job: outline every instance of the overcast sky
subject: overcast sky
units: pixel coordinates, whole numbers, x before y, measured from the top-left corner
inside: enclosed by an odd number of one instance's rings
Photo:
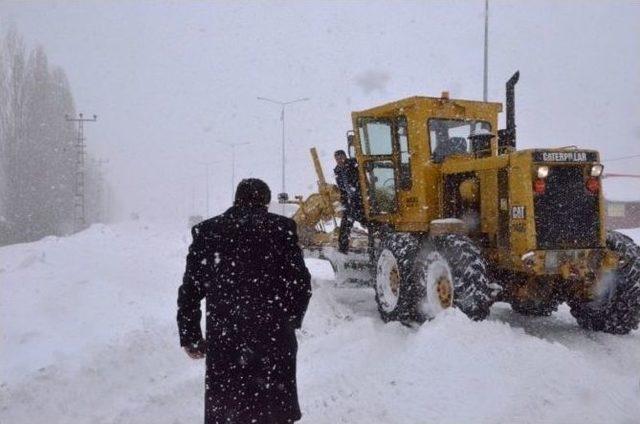
[[[192,192],[196,192],[195,212],[204,213],[205,178],[203,162],[212,162],[210,213],[217,213],[229,206],[231,194],[231,150],[215,142],[251,142],[250,146],[237,147],[236,175],[263,177],[277,194],[280,190],[281,154],[280,109],[275,105],[258,101],[256,95],[286,100],[309,96],[310,101],[293,105],[287,111],[287,192],[308,193],[316,187],[308,149],[317,145],[330,177],[333,150],[344,147],[345,132],[350,128],[350,112],[412,95],[438,95],[445,89],[455,98],[482,99],[482,46],[484,1],[283,1],[245,2],[0,1],[0,21],[3,27],[14,23],[29,45],[43,44],[52,63],[66,69],[79,112],[99,115],[98,122],[85,127],[89,152],[110,162],[105,167],[123,213],[136,211],[147,217],[184,216],[192,212]],[[640,153],[640,2],[626,1],[490,1],[489,100],[504,101],[504,83],[516,69],[522,72],[516,91],[519,147],[578,145],[601,150],[604,160]],[[608,171],[640,173],[640,158],[605,162]]]

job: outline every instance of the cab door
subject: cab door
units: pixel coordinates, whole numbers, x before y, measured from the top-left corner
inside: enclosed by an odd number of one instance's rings
[[[361,172],[361,185],[364,185],[363,198],[367,218],[371,220],[388,222],[392,215],[398,211],[398,188],[399,184],[398,157],[397,125],[394,119],[380,118],[360,118],[357,125],[361,154],[359,160]]]

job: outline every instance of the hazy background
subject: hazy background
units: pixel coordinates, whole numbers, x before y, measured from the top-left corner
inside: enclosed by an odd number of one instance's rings
[[[411,95],[438,95],[448,89],[452,97],[482,99],[483,0],[463,1],[234,2],[4,1],[0,5],[0,25],[15,25],[30,46],[42,43],[52,64],[65,68],[79,112],[98,115],[98,122],[85,125],[88,149],[95,157],[110,160],[105,166],[121,218],[135,211],[145,218],[182,218],[192,213],[205,213],[205,167],[198,162],[213,162],[210,213],[218,213],[230,205],[230,149],[214,142],[252,142],[250,146],[238,147],[237,175],[263,177],[276,193],[280,191],[281,147],[280,107],[256,100],[256,95],[286,100],[309,96],[310,101],[293,105],[287,110],[288,193],[309,193],[316,187],[308,150],[317,145],[329,176],[333,149],[344,147],[344,134],[350,127],[350,112]],[[606,162],[627,155],[640,155],[640,1],[490,1],[489,99],[503,102],[505,80],[518,68],[521,72],[516,101],[519,147],[577,145],[601,150],[607,171],[640,173],[640,157]]]

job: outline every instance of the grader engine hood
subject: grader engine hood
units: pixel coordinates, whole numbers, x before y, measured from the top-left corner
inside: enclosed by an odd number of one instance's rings
[[[587,254],[587,250],[600,249],[604,247],[604,218],[600,178],[603,169],[596,151],[558,149],[554,150],[533,150],[517,152],[512,159],[511,164],[516,171],[511,171],[509,216],[512,239],[526,240],[527,252],[536,252],[527,256],[529,264],[534,260],[538,265],[536,271],[555,273],[560,271],[556,265],[563,258],[568,262],[583,262],[577,260],[583,257],[585,262],[600,261],[599,255]],[[517,179],[531,182],[525,185],[517,184]],[[520,191],[528,186],[530,190]],[[577,253],[584,250],[585,255]]]
[[[532,156],[536,173],[533,185],[533,206],[537,243],[537,247],[542,249],[587,248],[600,247],[600,179],[591,175],[593,164],[597,162],[597,152],[573,151],[559,152],[535,151]]]

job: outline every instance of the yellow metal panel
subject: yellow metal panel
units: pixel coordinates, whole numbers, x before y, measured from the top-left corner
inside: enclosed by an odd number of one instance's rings
[[[497,169],[490,169],[488,170],[482,170],[478,173],[479,177],[481,194],[480,198],[481,220],[481,232],[489,234],[493,240],[497,232],[498,208],[498,188]]]
[[[408,136],[411,159],[412,187],[408,190],[399,190],[397,199],[399,207],[397,213],[385,215],[377,215],[372,218],[378,222],[384,222],[396,225],[400,228],[420,228],[426,231],[431,220],[441,218],[440,208],[442,171],[448,167],[453,172],[465,172],[456,166],[463,167],[470,171],[482,169],[493,169],[500,166],[507,160],[503,158],[489,158],[476,161],[469,161],[469,156],[460,159],[457,165],[449,165],[449,159],[444,165],[431,163],[431,155],[430,142],[427,123],[430,118],[480,120],[489,122],[494,133],[497,131],[497,115],[502,109],[502,104],[463,100],[452,100],[430,97],[420,97],[416,96],[357,112],[352,113],[353,126],[356,140],[356,154],[360,169],[360,181],[362,189],[366,189],[366,180],[365,175],[366,163],[373,159],[362,154],[360,135],[358,129],[358,118],[385,118],[390,119],[400,116],[406,116],[408,124]],[[372,219],[370,206],[366,196],[366,191],[363,191],[365,202],[365,212],[368,218]],[[397,165],[399,159],[394,152],[393,158]]]
[[[452,202],[457,214],[473,212],[479,207],[480,217],[480,227],[471,233],[483,246],[486,257],[496,266],[531,276],[549,274],[549,270],[545,268],[545,250],[537,250],[533,192],[532,187],[538,163],[534,163],[535,149],[520,151],[504,147],[500,153],[497,148],[498,136],[491,140],[491,156],[479,158],[470,153],[449,157],[442,163],[433,163],[428,126],[428,120],[434,118],[485,121],[490,123],[493,134],[497,135],[498,125],[498,115],[502,110],[502,104],[453,99],[415,96],[368,109],[352,113],[356,155],[360,171],[360,182],[363,193],[365,213],[374,222],[390,224],[395,231],[428,232],[431,220],[445,217],[442,211],[443,197],[444,179],[457,174],[468,174],[476,177],[479,185],[479,200],[474,200],[473,187],[467,187],[464,203],[457,198]],[[363,155],[358,124],[359,118],[394,119],[400,116],[406,117],[409,148],[412,186],[406,190],[399,189],[397,194],[398,208],[397,213],[372,216],[369,202],[367,198],[365,171],[368,163],[377,158]],[[603,196],[599,193],[601,240],[603,246],[606,238],[605,220],[606,212]],[[399,154],[394,148],[394,154],[385,157],[399,169]],[[584,267],[591,269],[600,267],[600,262],[593,260],[593,264]],[[451,179],[456,184],[461,184],[466,175]],[[543,151],[569,152],[568,148],[548,149]],[[521,255],[532,252],[527,262],[523,262]],[[453,195],[458,196],[460,187],[452,187]],[[596,258],[600,249],[594,249],[592,257]],[[508,238],[497,237],[507,233]]]

